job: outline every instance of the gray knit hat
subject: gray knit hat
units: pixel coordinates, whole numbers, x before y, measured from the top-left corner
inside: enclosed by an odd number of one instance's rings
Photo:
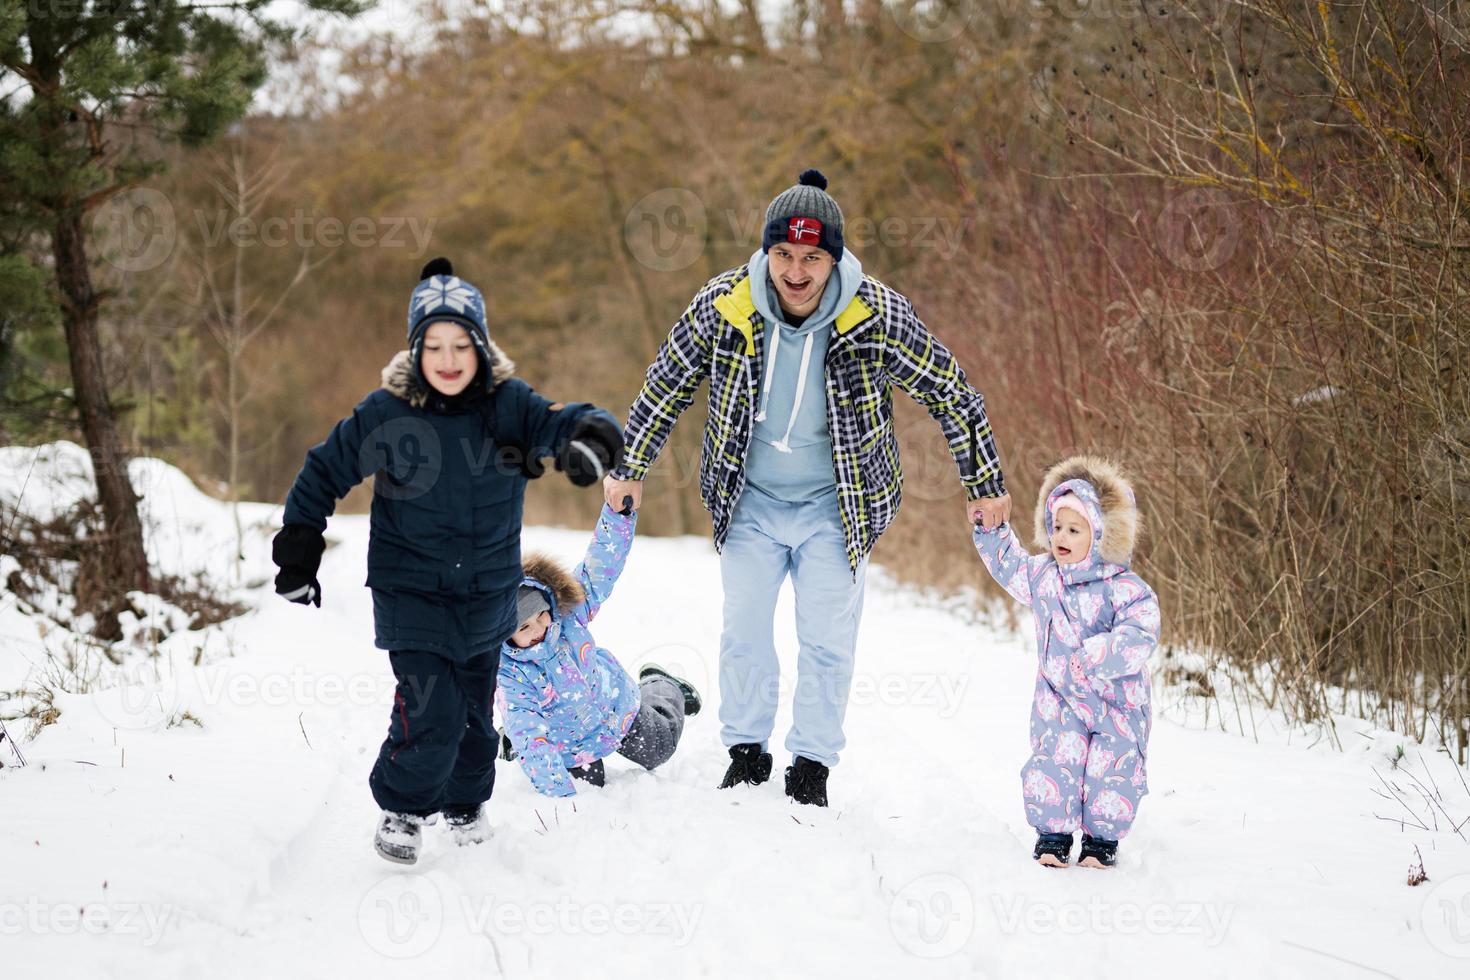
[[[841,261],[843,253],[843,214],[837,203],[826,191],[829,182],[819,170],[807,169],[800,174],[797,184],[780,193],[767,209],[763,237],[763,252],[780,242],[788,242],[819,247],[831,254],[835,261]]]
[[[540,589],[533,586],[522,584],[519,588],[517,598],[517,626],[523,625],[544,611],[550,611],[550,604],[545,593]]]

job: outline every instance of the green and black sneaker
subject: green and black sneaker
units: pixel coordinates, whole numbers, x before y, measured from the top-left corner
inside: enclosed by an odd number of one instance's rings
[[[651,676],[660,676],[668,679],[678,686],[684,698],[685,716],[691,716],[698,714],[702,705],[701,699],[695,688],[686,680],[675,675],[655,663],[648,663],[641,668],[639,675],[640,684]]]

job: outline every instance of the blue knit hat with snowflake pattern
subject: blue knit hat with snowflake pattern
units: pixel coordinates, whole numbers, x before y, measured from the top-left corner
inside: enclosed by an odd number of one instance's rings
[[[450,321],[465,327],[485,365],[495,363],[490,351],[484,299],[480,290],[472,284],[454,275],[452,264],[447,258],[437,257],[428,262],[421,271],[421,280],[415,288],[410,299],[407,322],[407,337],[416,365],[424,334],[429,324],[436,321]]]

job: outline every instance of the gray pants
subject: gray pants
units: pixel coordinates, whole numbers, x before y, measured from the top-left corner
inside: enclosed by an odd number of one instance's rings
[[[684,696],[678,685],[664,677],[652,676],[640,684],[640,708],[618,751],[621,755],[650,770],[666,762],[673,754],[681,736],[685,718]]]

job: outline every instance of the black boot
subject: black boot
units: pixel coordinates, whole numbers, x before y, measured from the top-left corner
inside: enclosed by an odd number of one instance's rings
[[[568,773],[575,779],[581,780],[602,788],[605,784],[605,768],[603,760],[599,759],[583,767],[575,767],[568,769]]]
[[[660,676],[668,679],[678,686],[684,698],[685,713],[686,717],[698,714],[702,705],[701,699],[695,688],[687,681],[672,674],[657,664],[649,663],[642,667],[639,674],[640,683],[651,676]]]
[[[517,754],[514,749],[511,740],[508,735],[503,730],[499,732],[500,745],[499,750],[499,756],[502,760],[509,761],[513,761],[517,758]]]
[[[726,789],[742,784],[758,785],[766,781],[770,776],[773,764],[772,755],[761,751],[759,743],[741,743],[729,748],[729,754],[732,761],[719,788]]]
[[[1073,833],[1058,833],[1038,832],[1038,837],[1032,856],[1038,863],[1048,867],[1066,867],[1069,861],[1073,840]]]
[[[788,767],[785,772],[786,787],[785,792],[795,803],[828,807],[827,787],[828,767],[805,757],[797,756],[792,766]]]
[[[1078,863],[1078,867],[1101,868],[1109,868],[1115,866],[1118,841],[1094,838],[1084,832],[1082,840]]]

